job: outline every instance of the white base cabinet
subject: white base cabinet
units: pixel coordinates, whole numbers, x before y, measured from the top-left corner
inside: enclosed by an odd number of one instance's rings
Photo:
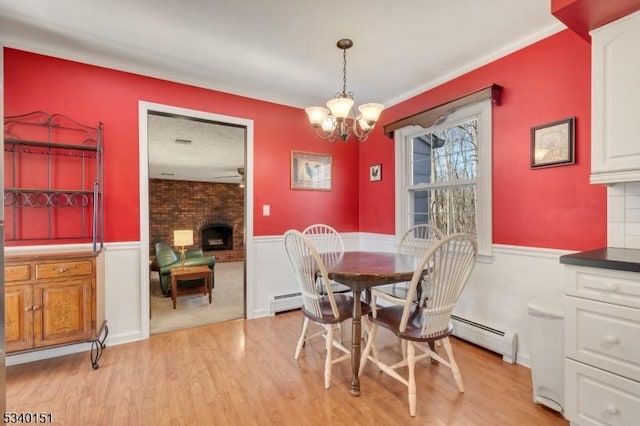
[[[617,425],[637,425],[640,420],[640,383],[572,360],[567,358],[565,366],[567,405],[565,415],[570,420],[572,425],[588,426]]]
[[[572,424],[581,426],[596,425],[634,426],[640,424],[640,273],[567,265],[565,269],[565,416]]]

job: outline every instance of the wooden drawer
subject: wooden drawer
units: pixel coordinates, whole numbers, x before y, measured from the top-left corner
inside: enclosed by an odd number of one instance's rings
[[[595,366],[631,379],[640,381],[640,347],[638,343],[640,336],[640,309],[623,307],[574,297],[565,296],[565,353],[567,357]]]
[[[617,271],[598,268],[591,268],[571,266],[565,267],[565,293],[574,296],[632,307],[640,308],[640,274],[631,272]]]
[[[640,383],[567,359],[565,363],[566,399],[565,415],[572,423],[582,426],[597,425],[636,426],[640,417]]]
[[[44,279],[59,278],[79,276],[89,275],[93,275],[93,263],[90,259],[85,261],[74,261],[50,263],[40,263],[35,265],[36,270],[35,274],[37,280]]]
[[[5,282],[22,281],[31,280],[31,275],[30,264],[16,264],[14,265],[5,265],[4,271],[5,273]]]

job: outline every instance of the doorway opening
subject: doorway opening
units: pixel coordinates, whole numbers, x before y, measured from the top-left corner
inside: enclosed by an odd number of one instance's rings
[[[141,102],[140,110],[141,126],[145,120],[146,132],[141,132],[141,255],[152,267],[147,267],[146,291],[140,292],[147,305],[143,312],[149,312],[149,317],[144,319],[149,334],[210,323],[247,317],[247,286],[246,265],[251,255],[245,244],[252,232],[250,222],[251,210],[248,206],[251,191],[250,176],[243,176],[246,169],[250,175],[252,144],[252,121],[166,106]],[[175,249],[172,236],[175,229],[191,229],[193,233],[193,245],[189,247],[192,254],[199,250],[204,257],[215,257],[213,299],[210,306],[207,296],[189,295],[178,297],[176,309],[172,309],[172,300],[161,291],[159,272],[153,268],[156,242],[164,242]],[[143,189],[143,169],[142,147],[143,141],[145,146],[146,166]],[[200,232],[214,224],[207,233]]]

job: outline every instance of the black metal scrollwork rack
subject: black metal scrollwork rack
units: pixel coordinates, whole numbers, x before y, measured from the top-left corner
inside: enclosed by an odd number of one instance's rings
[[[95,127],[85,126],[61,114],[49,114],[39,111],[26,114],[5,117],[5,135],[4,142],[6,174],[5,179],[4,204],[7,218],[6,241],[42,240],[92,241],[94,253],[103,248],[103,216],[102,189],[103,176],[102,153],[103,126],[101,122]],[[66,208],[81,209],[73,226],[66,225],[64,232],[56,228],[62,228],[57,221],[59,210]],[[26,224],[21,211],[25,208],[46,209],[44,223]],[[31,174],[40,174],[38,187],[28,188],[22,182]],[[24,165],[22,156],[39,155],[38,167]],[[78,175],[69,183],[68,177],[64,182],[72,188],[62,188],[58,182],[69,171]],[[25,236],[26,225],[32,233]],[[65,157],[73,167],[64,164]],[[38,227],[38,232],[33,233],[33,226]]]

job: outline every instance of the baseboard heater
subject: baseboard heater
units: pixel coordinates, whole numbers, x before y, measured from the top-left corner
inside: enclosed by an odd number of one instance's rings
[[[517,335],[510,331],[502,331],[489,326],[478,323],[452,314],[451,318],[453,325],[453,335],[502,355],[505,362],[512,363],[516,362],[517,344]]]
[[[269,306],[269,311],[270,315],[274,315],[277,313],[288,311],[300,308],[303,305],[301,293],[298,292],[286,294],[273,296],[270,297]]]

